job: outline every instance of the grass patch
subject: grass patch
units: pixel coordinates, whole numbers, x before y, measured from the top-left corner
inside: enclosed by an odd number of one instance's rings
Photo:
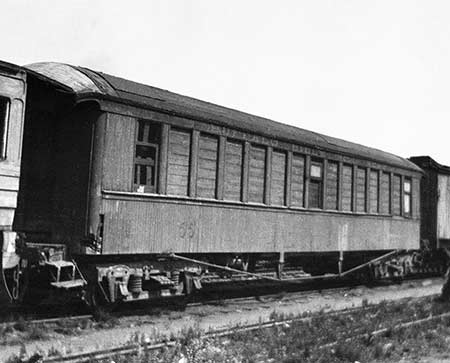
[[[398,331],[391,328],[401,323],[450,311],[450,304],[436,304],[430,297],[417,300],[406,300],[396,303],[383,302],[378,305],[363,303],[365,309],[340,315],[310,314],[310,319],[300,322],[294,322],[256,331],[242,332],[237,331],[230,336],[211,339],[202,339],[200,331],[196,328],[187,329],[175,338],[175,347],[162,349],[157,352],[143,350],[133,357],[113,357],[115,363],[136,362],[172,362],[176,363],[211,362],[241,362],[252,363],[275,362],[289,363],[302,362],[308,363],[369,362],[395,362],[402,359],[413,360],[425,354],[450,352],[450,319],[431,322]],[[275,320],[298,318],[281,314],[274,311],[270,317]],[[387,329],[387,333],[382,336],[371,336],[370,333],[380,329]],[[142,342],[142,338],[135,338],[136,342]],[[357,334],[361,335],[360,339],[353,337]]]

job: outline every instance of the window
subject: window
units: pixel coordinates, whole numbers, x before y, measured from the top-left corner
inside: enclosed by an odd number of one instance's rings
[[[303,155],[293,154],[292,158],[291,179],[291,206],[298,207],[304,207],[304,189],[305,159]]]
[[[364,213],[366,210],[366,169],[358,167],[356,170],[356,211],[360,213]]]
[[[405,216],[410,217],[411,215],[411,211],[412,197],[411,199],[412,189],[411,180],[409,179],[405,179],[403,189],[404,187],[404,209],[403,211]]]
[[[257,146],[252,144],[250,145],[249,166],[249,179],[248,196],[250,202],[260,203],[264,203],[265,180],[266,160],[266,148],[262,146]]]
[[[380,186],[380,203],[379,207],[380,213],[385,214],[390,214],[390,199],[391,195],[390,188],[390,174],[388,173],[383,172],[381,177]]]
[[[342,210],[348,212],[352,211],[353,197],[353,165],[343,165],[343,171],[342,176],[343,174],[342,187]]]
[[[218,139],[217,137],[204,134],[200,134],[199,141],[198,155],[197,176],[196,182],[197,184],[197,196],[205,198],[216,198],[217,163],[218,155]]]
[[[330,161],[327,163],[326,184],[326,190],[327,188],[326,197],[326,209],[333,210],[337,210],[338,208],[338,163]]]
[[[393,201],[393,209],[392,214],[395,215],[400,216],[401,214],[401,176],[399,175],[394,175],[393,180],[393,197],[392,195]]]
[[[276,205],[285,205],[285,196],[286,174],[286,153],[281,151],[275,151],[275,149],[272,153],[271,174],[271,204]]]
[[[158,155],[158,151],[160,140],[161,128],[159,124],[150,121],[138,120],[138,129],[136,135],[135,155],[134,164],[134,185],[136,191],[143,192],[156,192],[157,178]]]
[[[191,148],[191,131],[186,130],[171,128],[169,132],[168,168],[167,173],[167,194],[172,195],[187,196],[189,188],[189,176]]]
[[[378,198],[379,196],[379,172],[375,170],[371,170],[370,172],[369,185],[369,190],[370,208],[369,212],[372,213],[378,213],[379,209],[378,210],[379,204]]]
[[[240,201],[242,197],[242,177],[243,155],[243,144],[242,142],[227,140],[225,148],[225,162],[224,185],[224,199],[227,200]]]
[[[322,189],[323,179],[322,181],[323,173],[323,166],[321,162],[317,161],[311,161],[310,171],[309,192],[309,208],[322,208]]]
[[[5,98],[1,97],[0,98],[0,159],[6,159],[7,138],[8,130],[9,108],[9,100]]]

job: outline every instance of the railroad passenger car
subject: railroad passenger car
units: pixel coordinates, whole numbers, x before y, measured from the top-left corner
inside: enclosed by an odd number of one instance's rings
[[[20,67],[4,62],[0,62],[0,245],[2,249],[0,257],[0,267],[1,271],[16,266],[18,261],[14,248],[15,244],[15,234],[12,229],[14,214],[17,203],[17,194],[19,186],[21,151],[23,122],[24,118],[26,94],[26,74]]]
[[[421,212],[422,216],[421,233],[421,239],[432,249],[450,248],[450,167],[442,165],[437,162],[429,156],[416,156],[409,159],[424,170],[425,175],[421,182]]]
[[[261,260],[302,266],[307,273],[335,272],[339,265],[348,268],[393,250],[419,248],[421,169],[406,159],[381,151],[298,128],[84,68],[56,63],[35,63],[25,68],[37,77],[29,93],[34,99],[25,119],[21,189],[14,227],[16,231],[25,233],[28,241],[64,244],[80,266],[87,281],[97,281],[106,300],[129,300],[146,298],[154,291],[179,292],[178,283],[199,287],[195,261],[227,266],[240,263],[242,269],[253,269]],[[190,259],[192,263],[174,257],[171,252]]]

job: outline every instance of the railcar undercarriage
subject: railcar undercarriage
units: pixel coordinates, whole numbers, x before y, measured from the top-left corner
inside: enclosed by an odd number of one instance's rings
[[[2,270],[3,289],[11,302],[22,304],[52,304],[70,301],[83,301],[92,307],[102,306],[114,306],[120,303],[175,297],[188,297],[205,287],[244,283],[249,284],[264,282],[272,284],[299,284],[306,282],[343,279],[351,277],[359,281],[368,282],[386,279],[400,279],[416,275],[442,275],[445,271],[448,257],[445,253],[425,248],[414,251],[390,251],[369,257],[349,252],[307,256],[306,260],[312,261],[309,267],[303,255],[267,254],[178,255],[173,253],[154,256],[135,256],[129,259],[118,256],[81,256],[76,261],[65,260],[65,245],[24,243],[19,240],[16,247],[18,264]],[[318,271],[315,261],[318,257],[322,263]]]

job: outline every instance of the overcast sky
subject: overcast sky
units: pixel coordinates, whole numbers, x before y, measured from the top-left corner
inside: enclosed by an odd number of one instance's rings
[[[443,164],[450,165],[450,1],[377,1],[373,0],[337,1],[255,1],[167,1],[94,1],[2,0],[0,28],[2,36],[0,59],[22,65],[40,61],[57,61],[84,66],[286,123],[392,152],[405,157],[428,154]]]

